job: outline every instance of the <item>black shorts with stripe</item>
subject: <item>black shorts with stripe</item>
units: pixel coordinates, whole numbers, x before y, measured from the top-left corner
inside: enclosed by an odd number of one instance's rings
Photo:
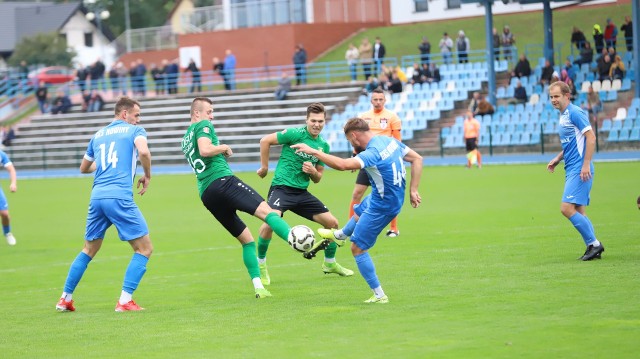
[[[313,220],[313,216],[319,214],[329,212],[328,208],[317,198],[305,189],[301,189],[282,185],[275,185],[270,188],[267,200],[268,203],[271,208],[281,211],[282,215],[285,211],[290,211],[306,219]]]

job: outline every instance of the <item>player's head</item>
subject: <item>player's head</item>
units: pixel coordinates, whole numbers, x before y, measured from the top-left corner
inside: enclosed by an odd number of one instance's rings
[[[560,111],[564,111],[570,103],[571,90],[568,85],[564,82],[560,81],[556,81],[549,85],[549,97],[553,106]]]
[[[209,120],[213,120],[213,103],[211,99],[204,97],[196,97],[192,102],[190,111],[191,117],[192,122],[198,122],[205,119]]]
[[[383,90],[379,88],[377,88],[372,91],[371,96],[371,103],[376,111],[380,111],[385,108],[384,107],[386,100],[386,98]]]
[[[308,132],[315,138],[319,135],[323,128],[325,124],[326,117],[325,106],[321,103],[311,103],[307,108],[307,112],[306,123]]]
[[[116,103],[114,113],[115,111],[115,118],[123,120],[134,125],[138,123],[140,118],[140,103],[126,96],[122,96],[124,97],[120,97]]]
[[[363,119],[357,117],[353,117],[347,121],[344,127],[344,131],[345,135],[357,153],[364,151],[368,143],[372,136],[368,123]]]

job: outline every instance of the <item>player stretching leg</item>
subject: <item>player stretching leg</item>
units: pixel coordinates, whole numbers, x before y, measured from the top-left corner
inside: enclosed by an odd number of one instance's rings
[[[325,153],[329,153],[329,145],[320,134],[325,124],[326,112],[322,103],[312,103],[307,108],[306,126],[302,127],[286,129],[280,132],[270,134],[262,138],[260,142],[261,149],[260,153],[261,167],[257,171],[258,176],[264,178],[268,172],[268,165],[270,146],[282,145],[282,150],[268,196],[268,204],[281,215],[289,210],[298,215],[320,224],[325,228],[338,228],[337,220],[322,202],[308,191],[310,180],[318,184],[322,178],[324,170],[324,164],[315,157],[301,153],[297,153],[290,146],[297,143],[304,143],[314,148],[322,149]],[[266,285],[271,284],[266,262],[266,255],[272,235],[272,231],[268,225],[264,224],[260,227],[258,242],[258,258],[262,282]],[[325,274],[333,273],[343,276],[353,276],[353,271],[343,267],[335,261],[337,247],[336,243],[330,243],[324,251],[325,258],[322,269]]]

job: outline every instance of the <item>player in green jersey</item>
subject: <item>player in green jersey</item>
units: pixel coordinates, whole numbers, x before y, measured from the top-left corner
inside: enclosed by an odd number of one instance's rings
[[[270,297],[271,295],[264,287],[260,279],[260,275],[253,236],[245,224],[235,212],[239,210],[252,215],[266,222],[271,229],[286,242],[291,227],[280,217],[278,212],[274,211],[255,190],[234,176],[225,159],[233,154],[232,150],[228,145],[220,144],[211,121],[213,117],[213,103],[209,98],[198,97],[193,100],[191,107],[191,124],[184,135],[181,146],[184,154],[195,173],[200,197],[204,205],[232,236],[236,237],[242,245],[243,251],[243,260],[254,286],[256,298]]]
[[[316,184],[322,179],[325,164],[317,158],[303,153],[297,153],[289,146],[294,144],[303,143],[326,153],[329,153],[329,145],[320,134],[325,125],[326,113],[322,103],[312,103],[307,107],[306,116],[306,126],[286,129],[280,132],[270,134],[263,137],[260,142],[260,150],[261,166],[257,171],[258,176],[264,178],[268,171],[269,152],[271,146],[282,145],[282,149],[271,185],[267,199],[269,205],[281,215],[288,210],[317,223],[328,229],[338,227],[338,221],[321,201],[307,191],[311,179]],[[264,224],[260,228],[258,242],[258,259],[262,283],[266,285],[271,284],[266,263],[266,255],[273,231],[268,225]],[[337,245],[334,241],[325,250],[325,258],[322,268],[325,274],[335,273],[341,276],[353,276],[353,271],[345,268],[336,262],[335,257]]]

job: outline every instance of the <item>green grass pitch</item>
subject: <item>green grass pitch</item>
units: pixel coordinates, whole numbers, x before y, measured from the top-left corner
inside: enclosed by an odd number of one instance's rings
[[[361,302],[372,294],[359,273],[347,279],[321,273],[321,257],[308,262],[277,238],[269,249],[272,299],[258,300],[253,297],[253,290],[242,261],[240,245],[223,230],[199,202],[193,175],[154,176],[148,194],[135,197],[150,226],[155,251],[135,298],[147,310],[136,313],[114,313],[114,308],[131,254],[130,246],[118,240],[114,228],[109,231],[101,252],[94,259],[75,293],[76,313],[56,313],[54,306],[62,290],[69,264],[81,249],[91,177],[19,181],[19,192],[7,193],[17,245],[11,248],[0,241],[0,356],[4,358],[136,358],[140,357],[279,358],[628,358],[637,357],[640,334],[640,216],[635,201],[640,192],[638,162],[597,163],[592,203],[587,211],[606,250],[601,261],[585,262],[575,260],[584,250],[581,238],[559,211],[564,171],[548,174],[544,165],[485,166],[482,170],[467,170],[462,167],[426,167],[421,185],[422,207],[413,210],[407,202],[399,219],[401,236],[392,240],[381,235],[371,254],[390,303],[386,305],[366,305]],[[328,170],[322,182],[310,188],[344,224],[355,174]],[[260,180],[253,172],[238,175],[265,195],[271,178]],[[338,249],[338,262],[349,268],[358,270],[348,248]],[[291,224],[317,226],[288,213],[284,218]],[[255,236],[260,222],[242,214]]]

